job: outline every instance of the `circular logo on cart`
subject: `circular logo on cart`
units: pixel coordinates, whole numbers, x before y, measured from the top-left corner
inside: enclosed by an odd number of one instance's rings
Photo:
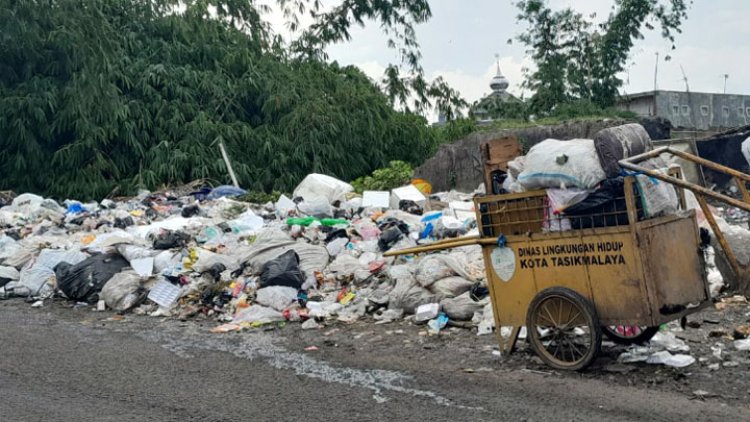
[[[516,268],[516,262],[515,255],[512,249],[508,247],[496,247],[491,253],[491,262],[493,269],[498,277],[504,282],[508,282],[514,275]]]

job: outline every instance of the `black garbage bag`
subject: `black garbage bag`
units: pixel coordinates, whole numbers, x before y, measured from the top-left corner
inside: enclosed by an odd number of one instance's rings
[[[378,223],[378,228],[383,232],[391,227],[397,227],[403,234],[408,235],[409,233],[409,229],[408,225],[404,222],[400,220],[396,219],[392,217],[390,217],[383,220]]]
[[[199,206],[197,205],[192,205],[190,206],[184,207],[181,211],[181,216],[184,218],[189,218],[196,215],[200,214],[201,211]]]
[[[606,179],[600,184],[599,188],[592,192],[582,201],[567,207],[564,211],[565,215],[575,216],[576,215],[590,214],[592,210],[615,200],[620,197],[624,197],[624,180],[621,176],[617,178]]]
[[[208,270],[204,272],[204,274],[208,274],[215,280],[213,281],[218,281],[221,277],[221,273],[226,270],[226,266],[220,263],[215,263],[217,264],[212,265]]]
[[[277,286],[286,286],[300,289],[305,280],[305,276],[300,269],[299,264],[299,257],[294,250],[289,250],[276,258],[265,263],[262,268],[260,278],[260,287]]]
[[[166,230],[159,233],[156,237],[153,242],[153,249],[160,250],[164,250],[176,248],[180,248],[185,247],[189,238],[186,234],[176,231],[166,231]]]
[[[346,229],[338,229],[332,231],[328,233],[326,237],[325,242],[327,244],[336,239],[340,238],[344,238],[349,239],[348,233],[347,233]]]
[[[380,237],[378,241],[378,245],[381,251],[385,252],[391,248],[403,237],[403,233],[398,226],[392,226],[381,232]]]
[[[128,216],[129,217],[121,218],[117,217],[115,218],[113,226],[116,228],[125,229],[126,227],[133,226],[135,223],[132,217]]]
[[[399,209],[408,213],[418,215],[423,215],[423,210],[415,201],[411,200],[400,200],[399,203]]]
[[[99,299],[99,293],[103,287],[112,277],[130,265],[127,260],[117,253],[101,254],[92,256],[79,263],[74,265],[64,262],[57,265],[54,269],[58,287],[69,299],[91,303],[96,303]]]
[[[599,227],[611,227],[629,224],[623,177],[604,179],[598,189],[593,192],[584,200],[568,207],[564,211],[564,215],[570,218],[573,229],[579,229]],[[634,190],[639,220],[643,218],[642,204],[639,199],[639,195],[634,184]]]

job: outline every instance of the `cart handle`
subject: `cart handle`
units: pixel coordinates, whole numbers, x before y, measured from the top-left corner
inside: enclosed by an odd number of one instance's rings
[[[750,182],[750,175],[686,152],[675,149],[669,146],[665,146],[648,152],[624,159],[619,161],[619,165],[623,168],[641,173],[691,191],[695,194],[699,204],[722,249],[725,253],[732,269],[739,281],[738,290],[744,293],[750,286],[750,279],[748,272],[743,270],[733,250],[724,236],[706,201],[706,196],[741,209],[750,212],[750,194],[745,186],[745,182]],[[656,157],[666,153],[674,155],[702,166],[708,167],[716,171],[730,175],[735,179],[743,197],[743,202],[731,197],[711,190],[705,187],[660,172],[645,168],[636,164],[647,159]]]

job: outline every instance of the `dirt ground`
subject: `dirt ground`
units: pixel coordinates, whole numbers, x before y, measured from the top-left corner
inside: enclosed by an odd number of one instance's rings
[[[236,333],[216,334],[209,331],[220,323],[199,317],[189,321],[92,311],[91,307],[74,309],[71,303],[60,300],[48,301],[37,310],[20,300],[0,301],[0,397],[4,397],[4,412],[14,420],[86,420],[92,407],[108,415],[95,420],[237,420],[253,415],[256,420],[286,420],[292,416],[304,416],[309,420],[379,420],[395,418],[402,420],[499,420],[649,420],[750,420],[750,381],[747,377],[750,351],[737,351],[732,347],[734,329],[747,323],[750,309],[745,301],[720,304],[721,310],[711,308],[689,318],[691,327],[675,333],[686,341],[698,362],[681,370],[646,363],[618,364],[616,358],[626,348],[606,342],[602,355],[589,370],[579,373],[560,372],[544,366],[520,340],[517,353],[499,357],[494,336],[477,336],[473,330],[450,327],[437,336],[426,335],[425,327],[404,321],[378,325],[366,320],[347,325],[335,322],[313,330],[304,330],[296,323],[265,326]],[[718,343],[723,345],[721,360],[713,355]],[[55,405],[38,407],[53,397]],[[223,405],[212,402],[220,394]],[[238,396],[248,401],[238,406]]]

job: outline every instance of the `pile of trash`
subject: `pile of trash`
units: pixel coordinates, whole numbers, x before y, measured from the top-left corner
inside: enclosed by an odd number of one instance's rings
[[[547,192],[544,231],[565,231],[584,228],[616,226],[628,224],[625,201],[625,190],[624,176],[629,175],[619,167],[619,160],[652,150],[651,140],[643,127],[638,124],[628,124],[602,130],[596,133],[593,139],[577,139],[562,141],[549,138],[533,146],[525,156],[518,157],[508,163],[508,172],[503,182],[503,190],[512,194],[532,190],[543,189]],[[678,198],[675,189],[670,185],[644,175],[636,175],[636,196],[640,199],[637,203],[639,218],[648,218],[675,213],[678,209]],[[670,169],[661,158],[654,158],[642,163],[647,168],[665,172]]]
[[[58,295],[95,309],[188,319],[210,317],[225,323],[213,329],[220,333],[281,321],[301,322],[304,328],[316,327],[321,321],[334,320],[350,323],[362,319],[385,322],[410,318],[427,324],[436,333],[451,321],[464,321],[464,326],[480,326],[482,333],[491,333],[494,325],[480,246],[465,247],[423,257],[383,258],[384,251],[477,232],[471,194],[452,192],[430,195],[429,185],[407,185],[389,192],[366,191],[358,196],[349,184],[325,175],[311,174],[298,185],[291,198],[282,195],[276,203],[252,204],[237,200],[245,191],[229,186],[193,191],[179,188],[155,193],[143,192],[133,199],[86,203],[70,200],[61,203],[28,193],[7,199],[0,208],[0,298],[20,297],[42,307],[45,300]]]

